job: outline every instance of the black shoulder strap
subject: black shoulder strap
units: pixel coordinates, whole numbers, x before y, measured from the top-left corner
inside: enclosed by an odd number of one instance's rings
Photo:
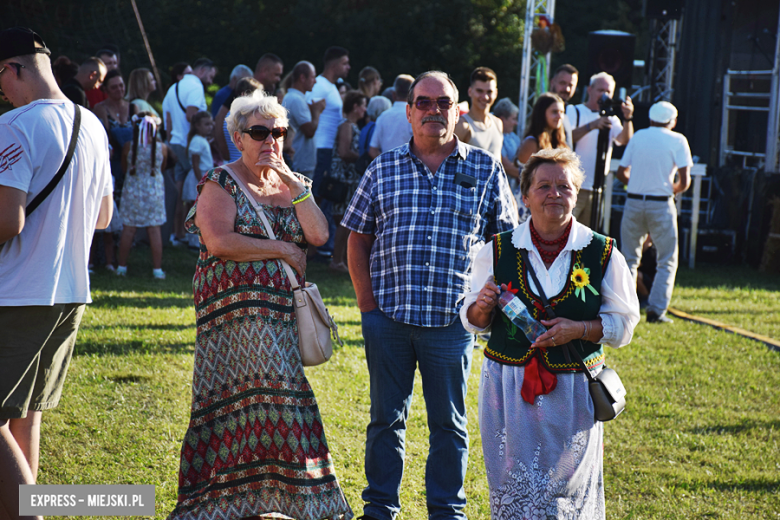
[[[26,208],[26,218],[28,218],[33,212],[48,196],[60,182],[71,163],[76,146],[80,129],[81,119],[81,114],[80,107],[74,103],[74,116],[73,129],[68,149],[63,162],[58,171],[47,185],[30,203]]]
[[[543,304],[547,318],[550,320],[557,317],[541,285],[533,268],[530,263],[527,250],[519,248],[519,251],[525,267],[528,272],[531,276],[533,280]]]
[[[579,112],[578,106],[575,105],[574,107],[577,114],[576,119],[576,123],[575,128],[579,128],[580,114],[580,110]]]
[[[181,102],[179,96],[179,82],[176,82],[175,87],[175,92],[177,101],[180,107],[185,113],[186,115],[186,109]]]
[[[537,289],[540,299],[541,299],[548,319],[554,319],[556,316],[537,277],[535,272],[529,261],[528,255],[526,249],[519,249],[525,268],[531,276]],[[590,382],[596,381],[595,379],[585,364],[583,359],[571,343],[571,342],[561,346],[567,362],[571,360],[570,355],[573,354],[576,360],[583,370]]]

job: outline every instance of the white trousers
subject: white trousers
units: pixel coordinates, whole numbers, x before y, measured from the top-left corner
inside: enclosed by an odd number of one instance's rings
[[[678,236],[676,207],[672,197],[667,201],[647,201],[627,198],[621,224],[621,249],[634,280],[637,280],[637,269],[641,260],[643,243],[649,233],[657,251],[657,270],[648,299],[647,312],[654,312],[660,316],[664,315],[669,305],[673,290],[678,263]]]

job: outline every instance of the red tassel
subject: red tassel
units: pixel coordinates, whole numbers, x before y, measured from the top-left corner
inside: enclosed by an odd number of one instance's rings
[[[557,387],[557,376],[546,369],[542,363],[538,360],[538,356],[534,355],[525,367],[524,377],[521,392],[522,399],[532,405],[533,405],[536,396],[549,394]]]

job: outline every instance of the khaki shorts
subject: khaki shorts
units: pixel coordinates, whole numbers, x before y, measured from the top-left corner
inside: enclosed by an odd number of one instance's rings
[[[56,407],[59,401],[75,343],[77,332],[86,304],[58,304],[51,306],[0,307],[0,419],[25,418],[28,410],[39,411]]]

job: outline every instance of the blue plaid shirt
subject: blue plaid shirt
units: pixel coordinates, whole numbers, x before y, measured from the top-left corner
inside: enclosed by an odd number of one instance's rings
[[[470,270],[477,251],[493,234],[512,229],[518,225],[517,212],[503,167],[491,154],[458,141],[456,147],[441,165],[435,175],[412,153],[408,144],[383,153],[368,168],[341,222],[343,226],[354,232],[376,236],[370,255],[370,271],[373,293],[380,309],[393,320],[412,325],[430,327],[444,327],[454,322],[465,294],[470,292]],[[462,184],[464,174],[476,180],[475,186],[465,188]]]

